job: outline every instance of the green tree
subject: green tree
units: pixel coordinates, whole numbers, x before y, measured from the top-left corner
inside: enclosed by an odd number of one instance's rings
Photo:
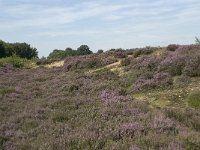
[[[89,50],[91,49],[86,45],[81,45],[77,50],[78,55],[86,55],[94,53],[93,52]]]
[[[65,51],[56,49],[54,50],[52,50],[54,51],[49,54],[48,59],[62,59],[66,57],[66,55]]]
[[[76,50],[74,50],[71,48],[66,48],[65,51],[65,56],[73,56],[77,55],[77,54]]]
[[[14,51],[16,54],[18,56],[22,58],[25,58],[30,59],[38,56],[38,53],[36,48],[32,48],[29,44],[25,43],[15,43],[14,45],[13,43]]]
[[[30,59],[36,57],[38,57],[38,53],[36,48],[32,48],[29,44],[25,43],[8,43],[0,40],[0,57],[8,57],[16,55],[22,58]]]
[[[96,52],[99,54],[105,52],[101,49],[100,49]]]
[[[4,42],[0,40],[0,58],[5,57],[5,51]]]

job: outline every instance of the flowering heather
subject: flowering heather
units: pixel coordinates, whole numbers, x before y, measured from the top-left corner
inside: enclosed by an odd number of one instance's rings
[[[172,82],[172,77],[167,73],[156,73],[152,78],[148,79],[143,78],[139,78],[139,79],[135,81],[133,89],[134,89],[134,91],[140,90],[143,89],[148,89],[158,87],[162,87],[171,85],[173,81]]]
[[[152,125],[151,123],[152,128],[158,130],[160,132],[170,131],[174,131],[175,132],[177,124],[176,126],[175,122],[170,119],[166,117],[162,114],[158,114],[156,115],[155,115],[152,121]]]
[[[152,52],[143,52],[136,58],[129,56],[130,64],[123,66],[115,62],[122,60],[124,58],[115,58],[114,52],[105,52],[105,53],[71,57],[66,58],[64,66],[49,68],[42,66],[35,68],[16,68],[8,64],[0,64],[0,149],[11,150],[23,149],[72,150],[132,150],[144,150],[148,149],[157,150],[167,150],[200,149],[200,110],[191,108],[187,103],[187,93],[191,94],[200,88],[199,71],[199,46],[193,45],[189,46],[180,46],[174,51],[167,51],[166,48],[144,48]],[[163,106],[161,110],[151,104],[157,102],[158,98],[171,102],[171,105]],[[178,86],[174,88],[175,78],[181,78],[182,87]],[[122,75],[112,70],[119,67],[125,74]],[[175,97],[171,92],[180,91]],[[187,84],[184,83],[186,76],[188,79]],[[118,64],[112,66],[113,63]]]
[[[144,129],[144,127],[141,123],[135,122],[131,123],[127,123],[122,125],[121,126],[120,132],[121,136],[134,136],[134,135],[139,133],[143,131]]]
[[[120,96],[117,92],[108,90],[103,90],[100,95],[101,99],[102,100],[104,104],[109,105],[113,103],[119,102],[123,102],[130,101],[131,99],[131,97],[129,96]]]

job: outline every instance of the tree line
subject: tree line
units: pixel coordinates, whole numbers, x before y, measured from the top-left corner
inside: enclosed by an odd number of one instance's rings
[[[29,59],[36,58],[38,57],[38,53],[37,49],[30,46],[31,45],[24,42],[25,43],[11,43],[5,42],[1,40],[0,41],[0,58],[15,56],[17,56],[23,58]]]
[[[67,48],[64,50],[57,50],[59,49],[52,50],[54,51],[50,53],[48,57],[48,59],[60,59],[70,56],[75,56],[86,55],[91,54],[93,53],[87,45],[81,45],[80,47],[75,50],[71,48]]]

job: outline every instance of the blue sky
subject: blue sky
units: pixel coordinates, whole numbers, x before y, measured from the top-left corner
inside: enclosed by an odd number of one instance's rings
[[[26,42],[37,48],[39,52],[39,56],[46,56],[54,49],[64,49],[68,47],[76,48],[83,44],[88,45],[94,52],[100,49],[106,50],[112,48],[128,48],[150,46],[164,46],[171,43],[186,44],[194,43],[194,36],[200,36],[200,0],[0,0],[0,39],[9,42]]]

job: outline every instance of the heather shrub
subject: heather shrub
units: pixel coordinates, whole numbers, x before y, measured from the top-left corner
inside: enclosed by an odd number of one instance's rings
[[[122,50],[118,50],[114,51],[114,57],[117,58],[126,58],[127,56],[126,51]]]
[[[101,56],[97,57],[96,55],[82,56],[70,57],[66,58],[64,64],[65,68],[69,69],[67,70],[74,69],[89,69],[96,68],[107,65],[113,63],[117,61],[117,59],[110,56],[106,56],[106,54],[104,55],[104,54]],[[104,56],[106,57],[104,58],[103,58]]]
[[[180,76],[175,76],[173,79],[173,86],[178,87],[184,87],[190,83],[190,77],[186,75],[182,75]]]
[[[149,47],[145,47],[147,48],[135,49],[133,52],[133,57],[136,58],[142,55],[148,55],[154,52],[154,48]],[[155,50],[156,50],[156,49],[155,48]]]
[[[131,50],[126,50],[126,54],[129,55],[133,55],[133,51]]]
[[[122,67],[123,66],[128,66],[130,63],[130,59],[129,58],[125,58],[123,59],[122,59],[120,63]]]
[[[142,53],[142,50],[135,50],[133,53],[133,57],[135,58],[139,57]]]
[[[172,75],[172,76],[181,75],[184,67],[185,65],[185,58],[184,60],[183,56],[179,55],[180,54],[173,52],[171,52],[167,54],[166,58],[162,60],[158,68],[158,71],[166,71]]]
[[[122,102],[126,102],[131,100],[131,97],[129,96],[120,95],[119,92],[111,90],[106,90],[108,89],[104,90],[100,93],[100,97],[102,101],[105,105],[109,106],[116,103]]]
[[[166,115],[159,113],[161,114],[156,114],[153,119],[151,123],[151,128],[152,128],[158,131],[159,132],[163,133],[164,132],[176,134],[177,130],[177,126],[175,122],[169,118],[165,116]]]
[[[3,150],[5,146],[4,146],[6,142],[6,141],[10,140],[8,138],[0,135],[0,149],[2,149]]]
[[[171,44],[169,45],[168,45],[166,49],[169,51],[174,51],[180,46],[175,44]]]
[[[136,91],[142,90],[143,89],[147,89],[158,88],[165,87],[171,85],[172,85],[173,81],[171,75],[168,73],[155,73],[157,74],[153,75],[153,77],[148,79],[149,78],[142,77],[138,78],[135,82],[133,86],[133,90]]]
[[[200,55],[196,55],[194,54],[193,56],[189,57],[189,55],[186,59],[185,69],[184,67],[183,72],[183,73],[188,76],[193,77],[200,76]]]
[[[200,148],[200,144],[199,135],[197,134],[193,134],[189,136],[184,140],[186,141],[184,141],[186,149],[191,150],[199,150]]]
[[[14,92],[15,92],[15,88],[11,87],[3,87],[5,88],[0,88],[0,96],[2,96],[2,97],[7,94]]]
[[[22,131],[27,132],[37,127],[39,126],[37,125],[39,125],[36,121],[27,119],[28,120],[25,120],[22,122],[20,127]]]
[[[158,69],[158,64],[160,64],[160,62],[162,59],[156,56],[149,55],[147,56],[143,56],[137,59],[131,61],[131,65],[133,69],[138,70],[142,70],[142,74],[146,73],[147,72],[151,72],[153,73],[157,71]]]
[[[69,88],[69,92],[73,92],[79,89],[79,86],[74,84],[72,84]]]
[[[130,136],[132,137],[137,135],[138,134],[142,134],[142,133],[144,130],[145,129],[143,125],[141,124],[143,123],[136,122],[132,122],[130,123],[126,123],[122,124],[119,130],[120,137],[121,136]]]
[[[53,115],[52,120],[54,123],[61,122],[61,123],[64,122],[68,121],[70,118],[64,113],[57,113]]]
[[[200,108],[200,91],[198,91],[191,93],[188,97],[188,105],[193,108]]]

